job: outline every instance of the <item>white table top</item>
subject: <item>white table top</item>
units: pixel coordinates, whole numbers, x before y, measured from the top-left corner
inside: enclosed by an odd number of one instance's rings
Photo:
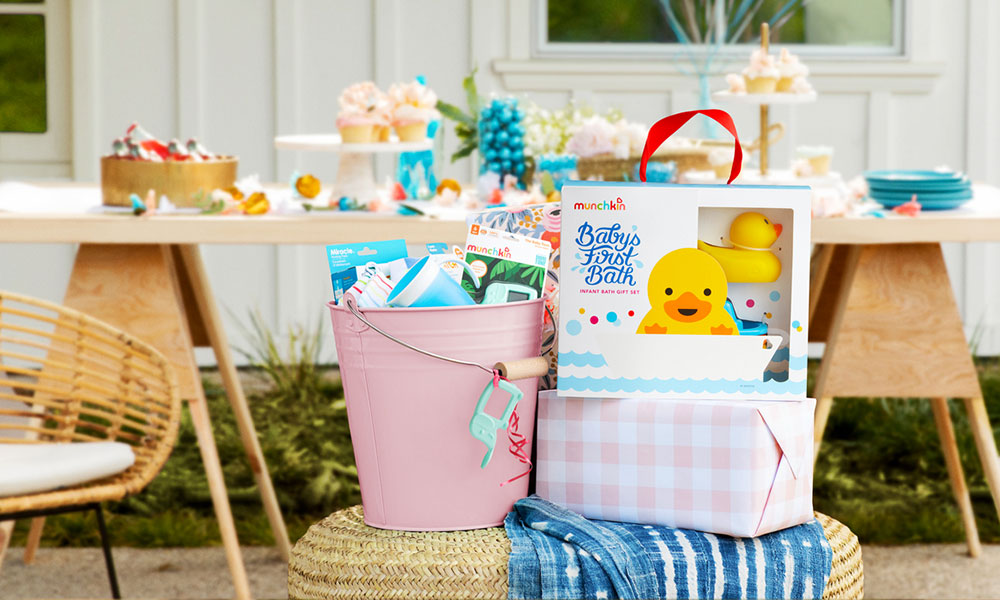
[[[302,214],[251,216],[191,215],[160,215],[137,217],[126,214],[86,213],[100,202],[99,187],[94,184],[47,184],[37,188],[37,205],[26,208],[19,204],[18,210],[31,212],[0,212],[0,242],[70,243],[235,244],[316,244],[361,242],[390,237],[404,237],[412,243],[444,242],[462,243],[466,234],[464,220],[457,218],[444,219],[359,212],[312,212]],[[1000,241],[1000,188],[978,184],[974,186],[975,199],[957,210],[925,212],[914,218],[889,213],[883,218],[860,216],[813,219],[812,238],[814,243],[869,244],[898,243]],[[0,211],[10,210],[9,201],[0,188]]]

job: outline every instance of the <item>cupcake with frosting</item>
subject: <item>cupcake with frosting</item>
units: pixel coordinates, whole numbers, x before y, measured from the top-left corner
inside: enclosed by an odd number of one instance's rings
[[[779,77],[779,71],[775,64],[775,59],[760,48],[753,50],[750,59],[750,63],[742,72],[748,93],[774,93]]]
[[[391,122],[400,141],[423,141],[426,137],[428,123],[439,115],[436,108],[437,98],[435,94],[431,89],[416,81],[404,84],[393,84],[389,90],[389,97],[392,107]]]
[[[709,152],[707,159],[717,179],[728,179],[730,174],[733,162],[733,150],[728,148],[716,148]]]
[[[375,141],[382,142],[389,142],[392,126],[392,104],[387,94],[376,88],[375,91],[374,102],[370,111],[376,122],[374,128],[374,135]]]
[[[824,176],[829,174],[833,152],[833,148],[828,146],[798,146],[796,149],[796,154],[798,161],[801,166],[797,169],[793,164],[793,170],[796,170],[798,176]],[[809,168],[806,170],[800,161],[807,163]]]
[[[814,89],[805,77],[800,76],[794,79],[788,91],[795,94],[805,94],[812,93]]]
[[[380,123],[376,110],[378,98],[381,93],[371,81],[351,85],[342,92],[339,98],[339,111],[336,123],[344,143],[368,143],[376,141],[376,128]]]
[[[740,75],[734,73],[726,74],[725,80],[729,86],[729,93],[734,94],[745,94],[747,91],[745,79]]]
[[[782,48],[776,65],[779,73],[779,78],[776,85],[776,92],[794,92],[793,88],[793,84],[799,77],[803,80],[809,74],[809,69],[800,61],[798,57],[790,53],[787,48]]]

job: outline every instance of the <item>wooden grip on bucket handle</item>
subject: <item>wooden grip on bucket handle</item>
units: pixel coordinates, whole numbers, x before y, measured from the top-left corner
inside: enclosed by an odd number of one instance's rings
[[[549,365],[548,360],[544,357],[536,357],[532,358],[509,361],[497,362],[493,367],[499,372],[501,376],[509,380],[517,380],[543,376],[547,374],[549,369]]]

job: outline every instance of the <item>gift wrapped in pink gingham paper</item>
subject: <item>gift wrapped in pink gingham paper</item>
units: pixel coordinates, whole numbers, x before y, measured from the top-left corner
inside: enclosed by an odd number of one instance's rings
[[[536,439],[537,455],[537,494],[593,519],[663,525],[750,538],[812,520],[813,434],[814,399],[788,401],[705,401],[615,398],[561,398],[551,391],[539,393]]]

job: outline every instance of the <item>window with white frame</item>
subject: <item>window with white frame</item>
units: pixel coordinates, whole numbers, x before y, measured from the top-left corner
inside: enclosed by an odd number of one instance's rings
[[[45,133],[47,126],[45,43],[45,16],[43,12],[33,12],[43,7],[43,0],[32,0],[15,3],[8,0],[0,0],[0,132]]]
[[[66,177],[69,173],[71,137],[70,126],[70,102],[69,19],[68,0],[0,0],[0,179],[8,177]]]
[[[903,55],[903,0],[535,0],[535,56],[582,55],[662,55],[676,50],[682,44],[717,44],[743,51],[745,46],[759,43],[760,24],[767,21],[771,27],[771,44],[794,46],[794,52],[813,55],[886,57]]]

